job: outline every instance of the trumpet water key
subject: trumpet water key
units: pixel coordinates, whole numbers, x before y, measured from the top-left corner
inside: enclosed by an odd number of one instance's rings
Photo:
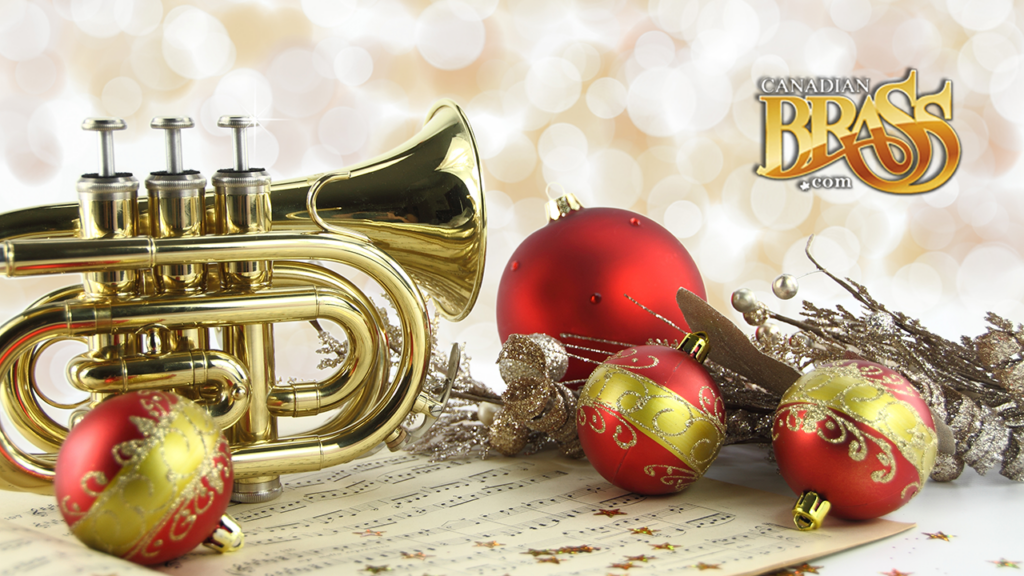
[[[434,396],[425,390],[433,339],[424,297],[429,296],[443,317],[458,322],[471,311],[481,286],[486,240],[482,175],[474,137],[462,109],[444,99],[433,106],[419,135],[380,157],[336,171],[273,183],[262,168],[250,167],[245,144],[251,117],[223,116],[217,125],[233,132],[234,163],[211,176],[211,194],[201,173],[183,168],[181,130],[194,126],[189,117],[154,118],[151,127],[165,132],[167,168],[145,178],[146,196],[139,196],[137,179],[114,168],[113,133],[126,125],[118,119],[89,119],[82,127],[100,133],[100,168],[78,180],[79,203],[44,206],[0,215],[0,274],[10,277],[81,273],[81,283],[49,293],[0,328],[0,489],[50,493],[56,452],[75,421],[106,397],[134,390],[172,390],[201,404],[229,434],[235,479],[232,499],[245,502],[268,501],[281,493],[280,474],[318,470],[354,459],[383,442],[397,450],[411,435],[404,427],[408,414],[420,413],[427,427],[444,407],[459,361],[454,349],[445,388]],[[295,321],[334,322],[348,338],[348,355],[333,374],[317,382],[280,382],[275,371],[274,324]],[[88,350],[68,362],[67,384],[90,395],[66,423],[56,420],[42,408],[47,399],[38,389],[33,368],[46,348],[64,339],[84,340]],[[315,263],[333,262],[364,272],[382,288],[396,310],[402,341],[397,361],[392,361],[385,324],[372,301],[341,274]],[[327,414],[326,420],[308,434],[280,437],[278,419]],[[36,449],[14,439],[14,430]]]

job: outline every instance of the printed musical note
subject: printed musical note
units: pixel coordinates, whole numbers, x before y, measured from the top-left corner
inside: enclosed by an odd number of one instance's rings
[[[305,503],[299,500],[290,500],[292,501],[282,502],[250,509],[244,511],[232,512],[237,521],[246,522],[270,517],[274,515],[301,509],[306,507]]]
[[[369,480],[360,480],[341,488],[318,492],[313,492],[305,495],[304,499],[310,502],[342,498],[365,493],[365,492],[376,489],[379,485],[375,481]]]
[[[710,527],[730,522],[736,517],[732,514],[728,514],[719,512],[716,512],[703,517],[688,521],[687,524],[696,528],[703,528]]]

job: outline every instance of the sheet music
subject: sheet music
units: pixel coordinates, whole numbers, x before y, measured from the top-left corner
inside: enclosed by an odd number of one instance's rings
[[[118,574],[123,576],[146,575],[153,574],[150,570],[120,559],[96,552],[86,548],[68,534],[64,537],[54,537],[24,525],[5,520],[0,521],[0,576],[18,576],[59,574],[69,576],[80,574],[90,575],[101,574]],[[48,517],[36,516],[34,522],[52,528],[52,512],[56,509],[52,504],[42,510]],[[15,521],[23,519],[23,515],[10,515]],[[63,526],[63,521],[59,516],[55,519]],[[3,514],[8,514],[5,508]]]
[[[908,530],[914,525],[880,520],[851,524],[830,518],[819,531],[801,532],[792,527],[790,498],[704,478],[676,496],[646,497],[628,493],[605,482],[586,462],[553,457],[507,458],[432,463],[422,457],[398,453],[314,473],[287,477],[283,497],[267,504],[235,504],[228,510],[242,525],[247,536],[244,550],[220,557],[205,548],[156,569],[169,574],[255,576],[279,576],[333,571],[336,567],[372,573],[469,575],[626,573],[628,566],[677,571],[717,564],[714,574],[759,574]],[[42,532],[69,538],[57,511],[52,506],[37,519]],[[5,516],[11,498],[4,496]]]

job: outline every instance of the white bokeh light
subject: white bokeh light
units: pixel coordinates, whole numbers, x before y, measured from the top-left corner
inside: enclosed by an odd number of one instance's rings
[[[943,282],[938,272],[926,263],[914,262],[899,269],[893,277],[891,289],[894,307],[903,312],[917,317],[925,314],[941,302],[943,291]]]
[[[653,0],[648,4],[651,17],[663,30],[677,37],[682,37],[683,32],[694,24],[700,12],[701,3],[697,0]]]
[[[870,0],[833,0],[829,8],[829,13],[834,24],[839,28],[848,32],[859,30],[868,24],[871,18],[872,8]]]
[[[367,142],[369,135],[369,126],[364,116],[359,111],[345,107],[338,107],[327,111],[322,117],[318,126],[318,135],[322,144],[336,154],[345,155],[351,154],[361,149]]]
[[[123,77],[118,77],[109,81],[104,88],[101,96],[104,108],[113,117],[127,117],[132,115],[138,110],[142,103],[142,92],[137,82],[131,78]]]
[[[36,95],[48,91],[55,83],[58,76],[58,70],[54,61],[45,54],[34,59],[18,62],[14,74],[15,80],[20,88],[30,94]]]
[[[968,29],[978,31],[990,29],[1004,22],[1013,11],[1014,5],[1013,0],[946,0],[945,4],[950,14],[959,24]]]
[[[586,199],[581,198],[584,204],[592,206],[606,206],[630,209],[643,191],[643,173],[635,159],[625,151],[614,149],[605,149],[593,154],[589,161],[589,181],[590,193]]]
[[[905,21],[897,28],[893,37],[892,53],[901,64],[908,66],[926,67],[932,63],[939,55],[942,45],[942,37],[937,27],[927,19],[921,18],[913,18]]]
[[[822,75],[833,76],[842,76],[851,74],[856,61],[857,47],[852,38],[844,31],[833,28],[823,28],[814,32],[805,40],[804,57],[811,72]]]
[[[696,97],[694,88],[689,78],[680,69],[656,68],[642,73],[630,84],[627,101],[627,109],[631,120],[641,131],[652,136],[671,136],[686,128],[690,123],[695,109]]]
[[[267,77],[272,90],[275,110],[289,117],[296,118],[308,118],[321,112],[329,103],[335,92],[336,84],[325,78],[317,71],[312,51],[292,47],[280,53],[273,59],[267,72]]]
[[[445,0],[431,5],[424,10],[417,21],[415,31],[415,44],[420,53],[432,66],[444,70],[456,70],[466,67],[475,61],[483,50],[486,39],[486,32],[477,11],[465,3]]]
[[[359,4],[358,0],[301,0],[301,5],[303,12],[312,23],[325,28],[331,28],[340,25],[353,16]]]
[[[51,26],[46,14],[38,5],[22,0],[7,0],[0,8],[0,55],[8,59],[16,61],[30,60],[41,55],[49,43],[51,31]]]
[[[962,262],[957,275],[957,286],[961,300],[967,307],[978,314],[990,310],[999,313],[1003,311],[1014,310],[1024,297],[1024,263],[1016,252],[1004,245],[997,243],[989,243],[976,246],[967,255]]]
[[[541,136],[538,142],[538,153],[543,163],[556,170],[567,171],[580,167],[587,161],[588,145],[586,137],[579,128],[571,124],[560,123],[549,126]]]
[[[235,47],[221,22],[207,12],[191,6],[181,6],[168,13],[163,26],[163,55],[169,67],[178,74],[186,78],[197,79],[223,74],[229,70],[234,63],[236,55]]]
[[[530,102],[539,109],[551,113],[557,113],[569,109],[578,99],[581,92],[581,78],[579,72],[571,62],[559,57],[548,57],[540,60],[531,66],[526,78],[526,92]]]
[[[601,54],[595,47],[588,43],[580,42],[576,42],[567,47],[560,55],[576,67],[582,81],[587,81],[592,79],[598,72],[601,66]]]
[[[593,82],[588,89],[586,99],[589,110],[597,117],[606,119],[616,117],[624,111],[626,106],[628,93],[623,84],[614,78],[604,77]]]
[[[114,18],[118,26],[123,32],[135,36],[140,36],[150,33],[158,27],[163,16],[163,6],[160,0],[115,0],[113,6]]]
[[[501,152],[489,160],[486,167],[497,180],[507,183],[514,183],[523,180],[533,172],[537,161],[537,152],[531,140],[521,133],[514,133],[509,135],[506,143]]]
[[[264,75],[254,69],[240,68],[232,71],[221,78],[213,94],[232,101],[236,109],[235,114],[248,113],[246,114],[265,115],[271,108],[273,99],[272,92],[269,82]]]
[[[342,49],[337,55],[334,61],[334,71],[338,80],[347,86],[359,86],[366,82],[372,75],[374,68],[373,58],[368,51],[361,47],[354,46]]]
[[[690,201],[683,200],[672,203],[665,211],[664,218],[662,223],[667,229],[680,239],[690,238],[699,232],[703,223],[703,216],[699,206]]]
[[[634,48],[634,56],[639,64],[645,69],[669,66],[675,58],[676,54],[675,44],[671,37],[661,31],[649,31],[639,37]]]
[[[720,173],[724,163],[724,159],[721,149],[712,139],[701,136],[696,136],[685,140],[679,147],[676,159],[676,165],[681,174],[688,176],[701,183],[707,183],[715,179]]]

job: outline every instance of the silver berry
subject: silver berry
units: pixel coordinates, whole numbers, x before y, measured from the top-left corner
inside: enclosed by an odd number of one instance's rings
[[[779,299],[787,300],[792,298],[798,293],[799,285],[796,277],[791,274],[786,273],[779,276],[775,279],[772,286],[773,292]]]
[[[733,308],[742,313],[749,312],[757,308],[758,303],[757,299],[752,290],[745,288],[741,288],[732,293],[731,301]]]

